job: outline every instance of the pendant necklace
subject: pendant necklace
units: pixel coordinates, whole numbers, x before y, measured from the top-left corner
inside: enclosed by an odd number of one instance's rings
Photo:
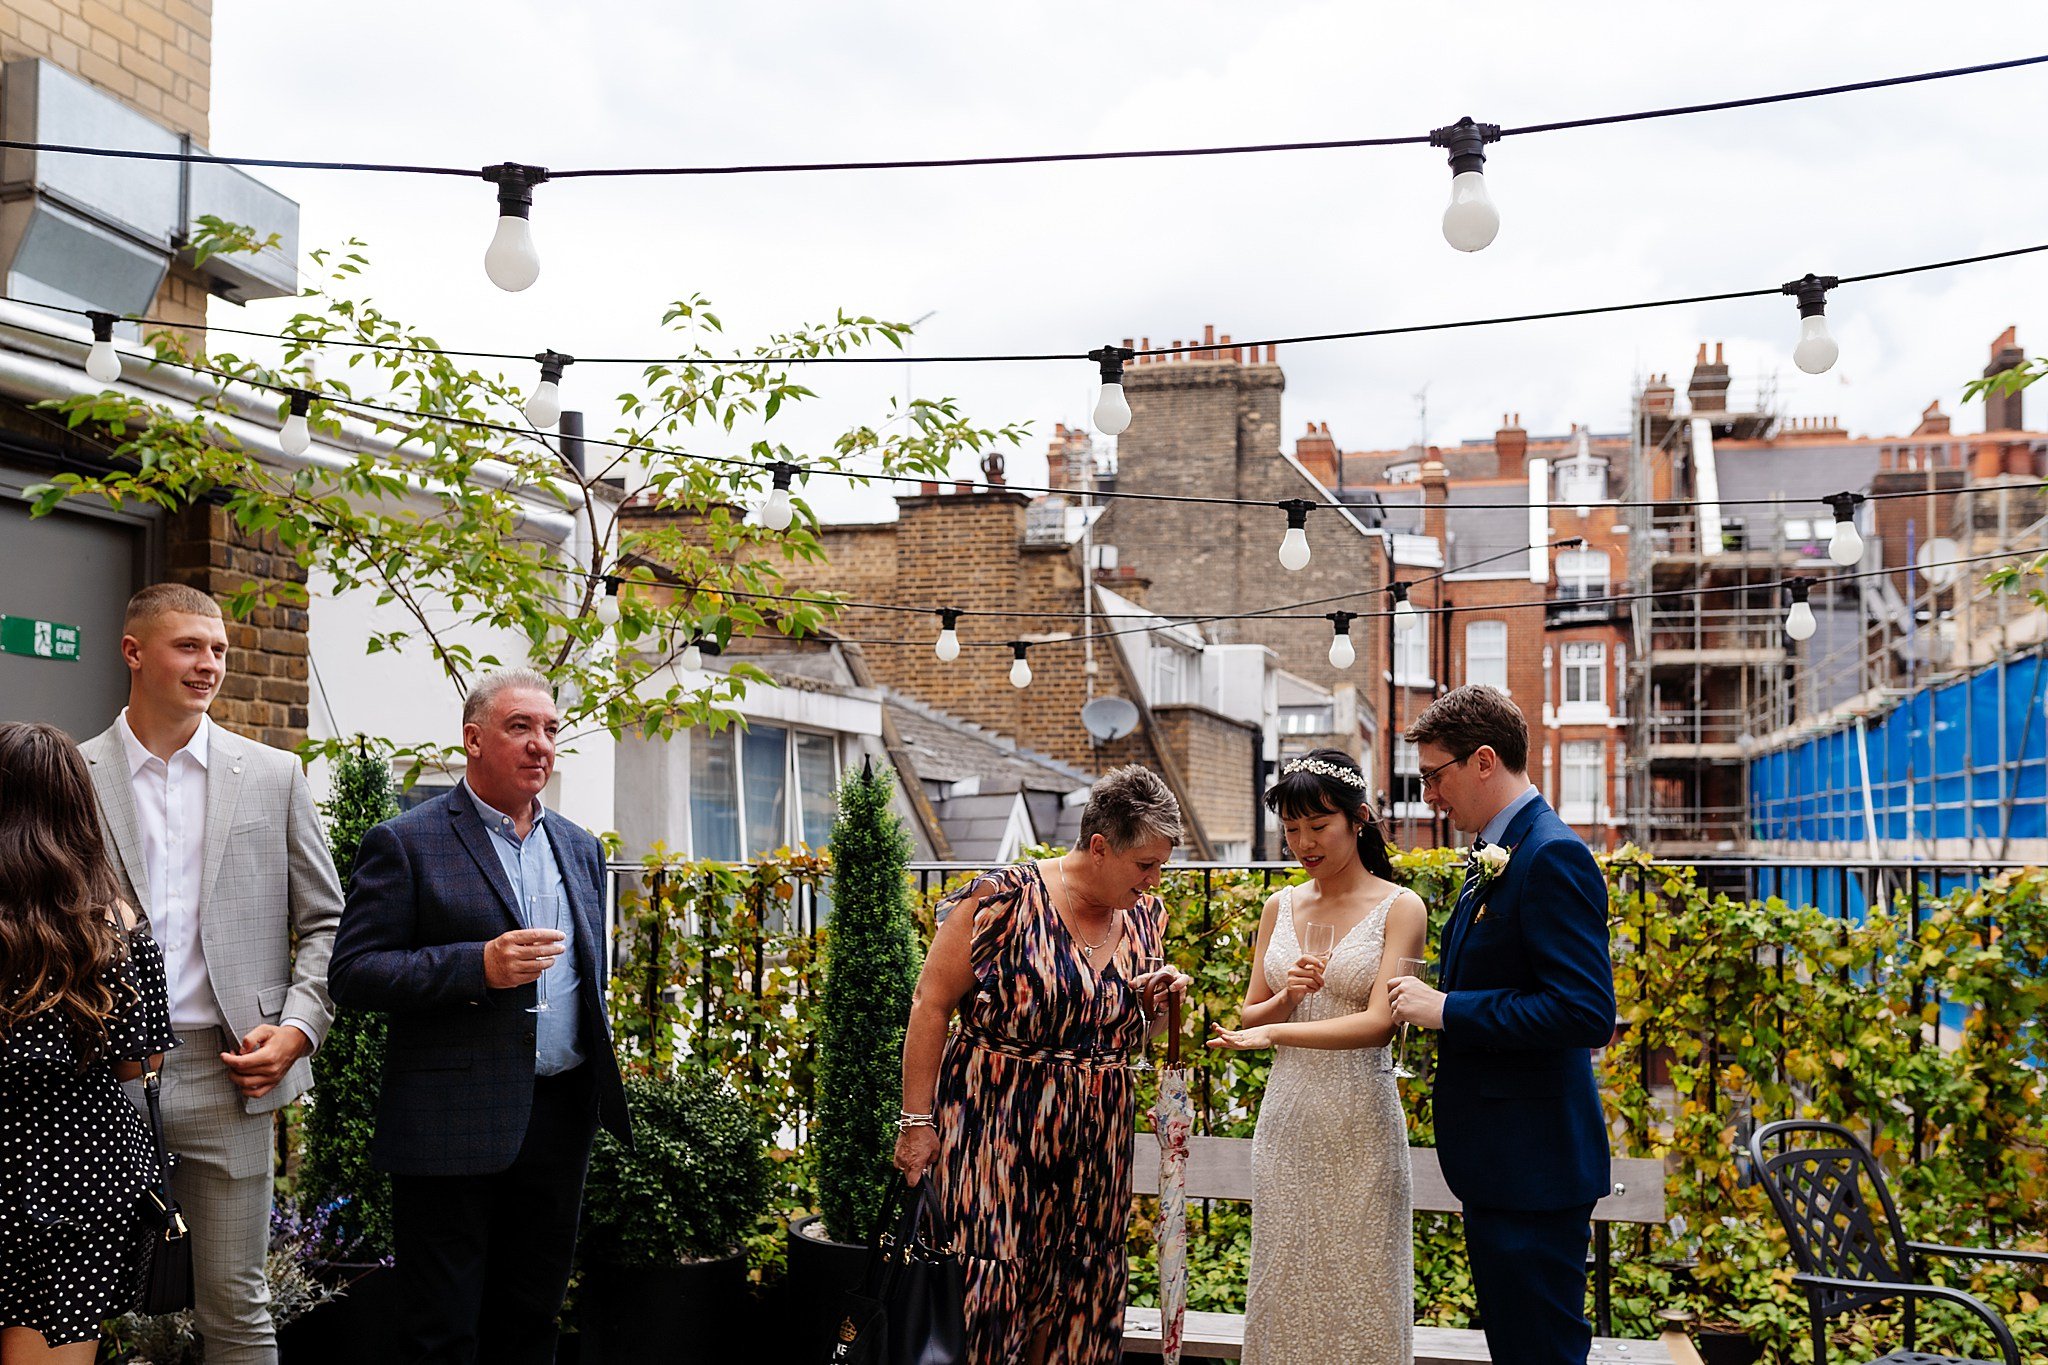
[[[1117,928],[1117,917],[1113,915],[1110,926],[1095,943],[1090,944],[1077,932],[1073,934],[1075,941],[1080,945],[1084,959],[1092,968],[1092,953],[1104,945]],[[1069,886],[1062,858],[1054,861],[1061,877],[1063,894],[1068,899],[1070,912],[1075,904]]]

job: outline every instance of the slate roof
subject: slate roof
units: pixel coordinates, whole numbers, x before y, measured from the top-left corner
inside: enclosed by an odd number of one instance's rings
[[[1812,443],[1757,445],[1715,443],[1715,460],[1724,526],[1741,523],[1749,529],[1752,543],[1767,544],[1774,539],[1779,516],[1830,523],[1831,514],[1819,499],[1840,491],[1867,491],[1880,465],[1880,449],[1875,445]],[[1769,504],[1741,504],[1738,499],[1780,497],[1785,498],[1782,510]]]

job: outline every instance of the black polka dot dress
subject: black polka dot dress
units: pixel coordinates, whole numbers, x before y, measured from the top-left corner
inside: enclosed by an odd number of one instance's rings
[[[142,1060],[177,1045],[170,1030],[163,962],[155,941],[137,934],[111,976],[117,1012],[108,1022],[112,1045],[82,1070],[72,1029],[55,1011],[42,1013],[0,1038],[0,1327],[23,1327],[39,1332],[50,1347],[95,1340],[103,1320],[129,1310],[138,1299],[150,1231],[137,1215],[138,1202],[155,1177],[155,1154],[146,1124],[123,1092],[111,1063]]]

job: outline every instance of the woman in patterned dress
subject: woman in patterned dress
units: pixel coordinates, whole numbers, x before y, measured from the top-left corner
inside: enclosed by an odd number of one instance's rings
[[[92,1362],[102,1320],[128,1310],[138,1299],[148,1232],[136,1209],[155,1173],[154,1149],[143,1121],[119,1087],[172,1045],[162,961],[149,937],[126,938],[133,914],[118,902],[87,767],[72,742],[53,726],[0,723],[0,1360],[9,1365]]]
[[[1386,1048],[1394,1031],[1387,982],[1409,972],[1398,960],[1422,957],[1427,917],[1420,898],[1400,886],[1367,803],[1366,778],[1343,751],[1320,750],[1286,764],[1265,802],[1281,819],[1289,848],[1311,877],[1307,885],[1286,887],[1269,899],[1262,914],[1239,1030],[1218,1029],[1212,1047],[1276,1049],[1253,1139],[1253,1219],[1243,1360],[1249,1365],[1409,1365],[1413,1358],[1412,1194],[1405,1120]],[[1304,950],[1310,925],[1328,925],[1333,948],[1322,958]]]
[[[903,1112],[894,1163],[914,1185],[932,1168],[941,1207],[967,1258],[966,1322],[970,1365],[1111,1365],[1120,1358],[1126,1275],[1124,1244],[1132,1201],[1130,1157],[1136,1111],[1129,1056],[1164,1026],[1169,996],[1183,996],[1192,979],[1167,968],[1147,972],[1147,959],[1162,958],[1166,911],[1151,893],[1182,830],[1177,802],[1156,774],[1130,765],[1096,782],[1073,851],[1057,859],[1027,861],[984,875],[941,908],[941,924],[922,972],[903,1048]],[[955,1009],[963,1015],[960,1028],[947,1036]]]

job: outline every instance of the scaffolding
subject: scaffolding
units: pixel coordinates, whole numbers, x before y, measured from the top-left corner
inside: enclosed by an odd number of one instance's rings
[[[1896,573],[1812,589],[1818,631],[1805,643],[1787,638],[1781,580],[1794,575],[1825,579],[1837,569],[1825,556],[1826,515],[1808,499],[1722,517],[1712,447],[1716,440],[1764,441],[1779,432],[1767,388],[1740,402],[1725,390],[1694,393],[1694,412],[1680,415],[1670,387],[1637,385],[1628,494],[1629,509],[1631,589],[1673,594],[1632,603],[1630,766],[1626,808],[1630,840],[1666,856],[1760,853],[1905,858],[2019,856],[2037,821],[2040,781],[2023,734],[2048,616],[2023,597],[1984,586],[1985,565],[1955,566],[1949,561],[2010,553],[2016,558],[2048,548],[2048,511],[2038,479],[2017,477],[1971,483],[1966,460],[1915,468],[1905,441],[1885,448],[1873,488],[1899,495],[1864,507],[1865,565],[1899,564]]]

